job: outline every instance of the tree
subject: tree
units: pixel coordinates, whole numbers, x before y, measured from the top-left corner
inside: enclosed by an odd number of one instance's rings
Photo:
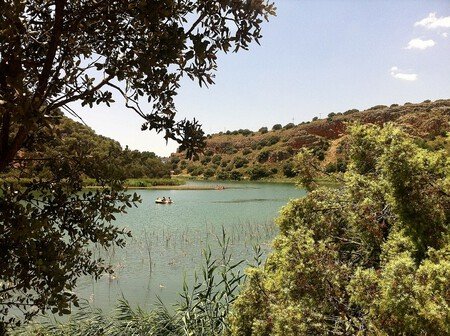
[[[284,176],[289,177],[289,178],[294,177],[297,175],[297,171],[295,168],[294,164],[290,161],[291,162],[286,162],[283,166],[283,172]]]
[[[273,125],[272,129],[273,131],[277,130],[281,130],[282,129],[282,125],[280,124],[276,124],[274,125]]]
[[[450,331],[450,300],[448,289],[450,285],[450,160],[444,151],[433,152],[418,146],[414,139],[389,124],[382,129],[375,126],[354,126],[351,131],[351,146],[348,170],[339,188],[318,188],[311,191],[306,197],[292,201],[284,207],[278,220],[280,232],[273,243],[274,249],[263,267],[248,270],[246,284],[235,302],[231,319],[232,335],[354,335],[358,334],[377,335],[448,335]],[[309,166],[299,172],[308,174],[306,181],[310,180]]]
[[[266,127],[261,127],[258,132],[261,132],[259,133],[264,134],[268,132],[268,128]]]
[[[247,164],[249,162],[247,158],[239,156],[236,156],[233,160],[235,168],[240,168]]]
[[[257,159],[257,160],[259,163],[263,163],[268,161],[270,155],[270,151],[266,150],[264,150],[265,151],[262,151],[258,154]]]
[[[32,159],[49,161],[51,176],[35,180],[23,188],[19,187],[21,171],[26,170],[29,150],[38,151],[44,142],[57,136],[52,130],[60,116],[59,109],[77,116],[71,107],[73,103],[91,106],[98,104],[110,105],[116,96],[121,97],[127,107],[143,118],[143,128],[163,132],[165,139],[176,140],[189,156],[204,147],[204,137],[198,121],[175,120],[175,106],[173,100],[183,75],[195,80],[201,85],[212,85],[218,52],[245,50],[253,40],[259,42],[262,20],[274,14],[274,5],[263,1],[217,1],[123,0],[73,1],[63,0],[43,1],[1,1],[0,6],[0,172],[16,171],[17,180],[2,184],[0,192],[0,249],[2,253],[0,264],[0,334],[4,332],[5,324],[13,321],[9,310],[19,308],[26,320],[50,308],[59,314],[68,313],[71,303],[77,304],[77,297],[71,292],[79,275],[88,274],[97,277],[108,268],[102,260],[92,260],[89,245],[95,243],[103,247],[124,244],[123,235],[128,233],[113,226],[114,215],[139,202],[139,197],[123,193],[112,172],[98,171],[99,163],[82,155],[59,155]],[[104,188],[96,191],[81,193],[82,177],[89,170]],[[149,112],[140,104],[143,100],[151,104]],[[74,153],[82,153],[82,143],[75,143],[79,150]]]
[[[287,124],[282,128],[285,129],[290,129],[295,127],[295,124],[293,123],[289,123]]]
[[[247,168],[247,173],[249,176],[251,181],[252,180],[258,180],[267,177],[271,176],[272,174],[268,169],[261,165],[254,165],[254,166],[248,169]]]

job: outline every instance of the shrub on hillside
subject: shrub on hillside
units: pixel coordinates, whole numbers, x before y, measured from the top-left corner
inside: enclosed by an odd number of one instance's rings
[[[204,168],[200,166],[195,166],[197,167],[194,167],[190,173],[192,176],[198,176],[203,174],[205,170],[204,169]]]
[[[258,154],[257,159],[257,160],[259,163],[263,163],[268,161],[270,154],[270,152],[268,151],[262,151]]]
[[[213,156],[211,160],[212,163],[219,165],[221,163],[222,157],[219,155],[217,154]]]
[[[359,112],[359,110],[357,109],[351,109],[346,111],[342,114],[346,115],[353,114]]]
[[[293,162],[288,162],[283,165],[283,175],[289,178],[295,177],[297,175],[297,171]]]
[[[229,180],[230,178],[229,172],[223,171],[220,171],[216,172],[216,178],[219,180]]]
[[[280,124],[277,124],[273,125],[272,129],[273,131],[280,130],[282,129],[282,125]]]
[[[275,144],[279,142],[280,141],[280,137],[278,136],[270,136],[267,140],[267,146],[270,146]]]
[[[231,146],[229,146],[225,148],[224,151],[227,154],[231,155],[237,153],[238,151],[235,147]]]
[[[248,148],[245,148],[243,151],[243,155],[247,155],[253,152],[252,151],[252,150]]]
[[[233,161],[234,163],[234,167],[236,168],[240,168],[242,167],[249,162],[247,158],[242,157],[238,156],[239,157],[235,157]]]
[[[289,123],[287,124],[282,128],[285,129],[291,129],[295,127],[295,124],[293,123]]]
[[[250,178],[250,180],[258,180],[267,177],[269,177],[273,174],[265,167],[260,165],[257,165],[250,168],[247,170],[247,173]]]
[[[235,180],[238,181],[242,179],[243,175],[241,172],[234,170],[230,173],[230,175],[229,176],[231,180]]]
[[[240,128],[239,133],[245,136],[247,136],[253,134],[253,132],[251,130],[247,129],[241,129]]]
[[[211,163],[211,158],[210,156],[207,156],[203,157],[200,161],[202,165],[205,165],[209,163],[210,161]]]
[[[203,173],[204,178],[208,179],[214,176],[215,174],[215,170],[212,168],[207,168]]]

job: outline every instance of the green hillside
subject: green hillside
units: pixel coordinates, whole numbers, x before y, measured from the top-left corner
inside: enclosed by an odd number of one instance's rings
[[[40,178],[50,180],[55,173],[56,168],[60,162],[66,161],[73,165],[77,165],[82,169],[85,180],[97,179],[112,179],[116,180],[135,179],[141,179],[170,178],[170,166],[164,162],[152,152],[142,152],[135,150],[130,150],[127,146],[124,150],[117,141],[97,134],[89,127],[59,114],[54,117],[58,120],[52,130],[46,129],[41,130],[26,146],[20,153],[20,157],[14,165],[3,177]]]
[[[200,156],[192,161],[184,159],[184,153],[173,153],[170,162],[175,173],[207,178],[224,179],[242,179],[287,178],[296,176],[294,157],[302,147],[310,148],[321,163],[323,168],[329,172],[346,170],[346,133],[348,123],[357,123],[382,125],[389,122],[399,125],[410,134],[416,137],[422,146],[429,146],[437,149],[445,147],[450,154],[450,145],[446,135],[450,128],[450,100],[438,100],[433,102],[427,101],[417,104],[407,103],[401,106],[396,104],[390,106],[378,105],[363,111],[352,109],[344,112],[330,113],[326,119],[313,118],[312,122],[305,122],[295,125],[291,123],[284,126],[278,124],[271,127],[261,127],[258,131],[242,130],[222,132],[208,136],[205,150]]]

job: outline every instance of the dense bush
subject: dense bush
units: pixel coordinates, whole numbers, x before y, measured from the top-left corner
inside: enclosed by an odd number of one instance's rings
[[[285,160],[291,157],[291,154],[287,151],[283,150],[279,150],[271,154],[270,157],[271,162],[276,162]]]
[[[230,179],[230,175],[229,172],[225,171],[219,171],[217,172],[216,173],[216,178],[219,180],[228,180]]]
[[[235,180],[238,181],[242,179],[243,175],[241,172],[234,170],[235,171],[231,171],[229,177],[231,180]]]
[[[275,124],[274,126],[273,124],[272,130],[276,131],[277,130],[281,130],[282,129],[282,125],[280,124]]]
[[[210,149],[209,149],[205,151],[204,155],[208,157],[212,156],[213,154],[214,156],[214,151]]]
[[[205,165],[209,163],[210,161],[211,163],[211,158],[212,160],[211,156],[205,156],[200,160],[201,164]]]
[[[213,177],[215,174],[215,170],[212,168],[206,168],[208,169],[204,170],[203,175],[206,179]]]
[[[346,115],[353,114],[359,112],[359,110],[357,109],[351,109],[346,111],[342,114]]]
[[[267,133],[268,132],[268,128],[266,127],[261,127],[259,130],[260,133],[263,134]]]
[[[347,168],[347,164],[346,161],[341,158],[339,158],[335,161],[337,162],[332,162],[328,163],[325,167],[325,171],[328,173],[341,172],[345,172]]]
[[[205,170],[204,168],[200,166],[197,166],[193,168],[190,173],[193,176],[198,176],[203,174]]]
[[[267,140],[267,146],[270,146],[275,144],[279,142],[280,141],[280,137],[278,136],[270,136]]]
[[[213,156],[211,162],[218,165],[221,163],[222,157],[219,155],[217,154]]]
[[[257,165],[250,168],[247,171],[247,173],[250,178],[250,180],[258,180],[263,178],[268,177],[272,175],[271,171],[270,171],[265,167],[261,165]]]
[[[238,156],[233,159],[234,167],[236,168],[240,168],[242,167],[249,162],[248,159],[243,157]]]
[[[234,147],[230,145],[228,146],[224,149],[224,153],[232,155],[230,154],[234,154],[238,152],[238,150]]]
[[[165,178],[170,177],[170,170],[176,167],[174,160],[166,164],[152,152],[143,152],[132,150],[127,146],[123,149],[117,141],[98,135],[88,127],[63,116],[58,116],[58,124],[54,126],[55,130],[61,137],[51,138],[45,138],[34,145],[33,139],[29,141],[28,147],[21,153],[26,160],[20,173],[23,178],[50,178],[53,162],[44,160],[37,160],[38,158],[47,157],[64,158],[75,157],[78,161],[90,159],[84,166],[84,175],[88,178],[104,178],[108,176],[120,180],[131,178]]]
[[[253,132],[251,130],[247,129],[240,129],[238,132],[243,135],[246,136],[251,135],[249,134],[253,134]]]
[[[450,161],[445,152],[431,152],[419,147],[405,133],[391,126],[381,129],[374,126],[354,126],[351,131],[350,158],[348,170],[340,187],[314,189],[313,180],[317,175],[311,153],[301,152],[299,160],[303,183],[311,190],[306,197],[292,201],[283,209],[277,222],[281,231],[273,243],[273,250],[264,267],[250,269],[244,288],[235,303],[230,321],[233,335],[436,335],[450,335],[450,176]]]
[[[295,127],[295,124],[293,123],[289,123],[287,124],[282,128],[286,129],[290,129]]]
[[[258,154],[257,159],[257,160],[259,163],[263,163],[268,161],[270,154],[270,152],[268,151],[262,151]]]
[[[297,175],[297,171],[293,162],[288,162],[283,165],[283,172],[284,176],[289,177],[289,178],[294,177]]]

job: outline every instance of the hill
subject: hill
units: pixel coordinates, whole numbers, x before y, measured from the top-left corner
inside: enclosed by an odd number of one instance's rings
[[[222,132],[216,134],[208,135],[205,149],[202,155],[192,161],[184,160],[184,153],[175,153],[171,155],[170,162],[175,173],[208,178],[227,179],[239,179],[246,178],[251,179],[292,177],[296,176],[293,158],[302,147],[310,148],[322,163],[322,167],[329,172],[346,170],[346,131],[348,123],[357,123],[382,125],[389,122],[399,125],[409,133],[417,138],[422,145],[434,148],[445,148],[450,152],[447,134],[450,130],[450,100],[439,100],[432,102],[428,100],[417,104],[407,103],[401,106],[396,104],[390,106],[378,105],[363,111],[353,109],[339,113],[330,113],[326,119],[313,118],[312,122],[306,122],[296,125],[291,123],[284,126],[278,124],[273,126],[270,131],[267,127],[262,127],[258,131],[242,130]]]
[[[55,117],[56,121],[51,131],[47,129],[40,130],[35,135],[20,152],[20,157],[15,165],[3,177],[39,178],[50,179],[57,171],[56,166],[65,159],[71,164],[80,166],[85,179],[98,179],[111,178],[117,180],[144,178],[170,178],[170,166],[164,162],[152,152],[142,152],[135,150],[131,150],[127,147],[123,149],[117,141],[97,134],[89,127],[57,113]]]

